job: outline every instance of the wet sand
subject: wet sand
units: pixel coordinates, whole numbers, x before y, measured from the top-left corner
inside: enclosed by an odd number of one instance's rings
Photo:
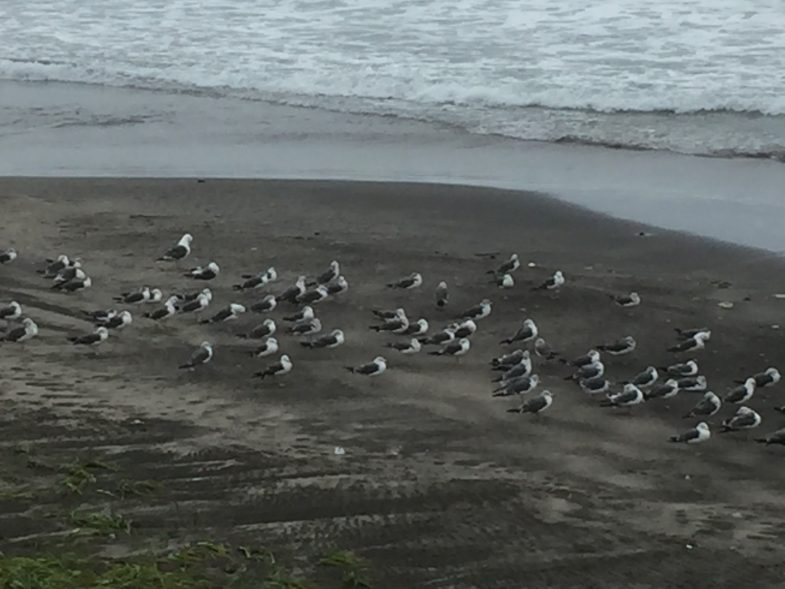
[[[674,327],[710,326],[714,333],[707,349],[695,355],[713,390],[722,396],[736,379],[771,366],[785,367],[781,322],[785,303],[771,296],[785,290],[783,263],[767,252],[731,246],[603,217],[533,193],[413,184],[284,181],[0,179],[0,237],[20,250],[20,260],[0,269],[0,301],[16,299],[41,326],[40,338],[22,346],[2,343],[0,359],[0,456],[5,486],[48,478],[20,457],[18,449],[58,464],[85,453],[106,456],[136,478],[159,480],[164,492],[128,500],[119,507],[140,530],[133,536],[96,545],[104,554],[119,555],[140,546],[163,550],[178,542],[203,538],[255,543],[287,552],[318,555],[335,546],[351,548],[370,560],[377,587],[780,587],[783,581],[784,449],[755,444],[752,438],[785,425],[773,407],[785,404],[784,384],[757,392],[749,404],[764,416],[758,431],[719,435],[697,448],[667,443],[668,436],[695,423],[680,418],[700,397],[692,393],[622,411],[604,409],[562,378],[567,372],[561,363],[535,360],[536,371],[557,399],[550,411],[536,418],[506,413],[515,401],[491,398],[489,361],[523,318],[533,317],[552,346],[570,358],[596,344],[629,334],[639,341],[635,354],[606,360],[609,378],[618,384],[651,364],[670,364]],[[218,261],[223,271],[211,284],[214,310],[230,302],[250,303],[287,287],[299,273],[314,274],[340,259],[351,291],[317,306],[325,328],[343,327],[347,345],[330,351],[305,350],[288,334],[278,338],[295,363],[293,373],[268,383],[249,377],[269,362],[248,356],[253,345],[234,336],[264,318],[256,315],[218,326],[199,326],[193,317],[175,317],[160,327],[136,314],[134,323],[95,352],[72,348],[64,338],[90,330],[80,311],[112,307],[112,296],[146,283],[168,292],[197,288],[173,266],[152,261],[185,230],[196,236],[190,264]],[[459,360],[420,355],[403,358],[382,346],[393,339],[370,332],[371,308],[404,306],[412,318],[425,317],[437,327],[486,296],[494,302],[493,314],[480,322],[470,353]],[[65,526],[42,515],[85,500],[41,492],[28,498],[0,499],[0,547],[25,554],[59,544]],[[73,295],[54,293],[36,272],[45,257],[63,252],[82,257],[95,287]],[[515,250],[523,261],[514,289],[502,291],[489,284],[485,272]],[[263,292],[237,293],[231,289],[241,273],[261,271],[274,264],[280,279]],[[193,373],[175,369],[204,338],[216,344],[214,362]],[[389,372],[374,380],[350,374],[342,367],[367,361],[381,352],[390,360]],[[416,270],[424,275],[422,289],[394,293],[383,284]],[[557,268],[569,281],[558,295],[530,291]],[[628,311],[614,306],[608,295],[639,291],[644,304]],[[449,282],[452,298],[446,312],[433,306],[433,290],[440,279]],[[734,410],[725,406],[710,422],[714,429]],[[277,321],[294,308],[285,305],[270,315]],[[717,306],[722,300],[735,302],[729,311]]]

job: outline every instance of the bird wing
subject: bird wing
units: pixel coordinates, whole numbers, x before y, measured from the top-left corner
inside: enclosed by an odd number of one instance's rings
[[[201,364],[207,361],[209,357],[209,351],[205,348],[200,348],[191,355],[190,362],[191,365],[196,365]]]

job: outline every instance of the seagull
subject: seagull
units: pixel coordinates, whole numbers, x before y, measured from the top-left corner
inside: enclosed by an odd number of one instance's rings
[[[528,362],[521,362],[513,366],[503,373],[491,381],[494,382],[500,382],[509,381],[517,378],[530,376],[532,369],[532,365],[530,361]]]
[[[186,258],[190,255],[193,238],[191,234],[185,233],[180,239],[176,245],[164,253],[157,261],[178,261]]]
[[[210,303],[212,296],[211,294],[201,293],[196,296],[196,298],[188,302],[180,307],[180,313],[199,312],[206,308]]]
[[[122,293],[120,296],[113,297],[113,300],[117,302],[121,302],[125,304],[139,304],[147,302],[151,297],[151,292],[149,287],[145,286],[136,291]]]
[[[691,352],[703,349],[705,348],[705,342],[710,339],[710,332],[699,332],[693,336],[675,345],[668,348],[667,350],[674,353]]]
[[[690,418],[698,416],[713,416],[720,410],[722,403],[719,397],[711,391],[707,391],[699,402],[687,414],[682,417],[686,418]]]
[[[386,347],[396,350],[403,354],[408,355],[414,354],[420,352],[422,348],[421,344],[415,337],[406,342],[397,342],[387,343]]]
[[[353,373],[369,376],[374,376],[382,374],[387,369],[387,363],[384,357],[378,356],[369,363],[356,367],[352,367],[348,366],[344,368]]]
[[[678,380],[679,389],[683,391],[700,392],[707,390],[707,379],[702,375],[692,377],[685,377]]]
[[[699,333],[707,333],[710,337],[711,331],[708,327],[701,327],[699,328],[684,329],[678,328],[674,328],[674,331],[680,336],[686,339],[692,338]]]
[[[315,315],[312,307],[305,305],[296,313],[294,315],[286,316],[283,319],[288,322],[292,322],[307,321],[313,319]]]
[[[741,404],[746,402],[751,399],[755,391],[756,386],[756,382],[755,378],[748,378],[743,384],[731,389],[724,399],[725,403]]]
[[[506,373],[518,366],[524,366],[529,373],[532,369],[532,362],[530,354],[528,350],[524,351],[520,351],[520,354],[513,353],[496,359],[497,360],[505,359],[505,363],[499,364],[494,367],[493,370],[498,371],[502,371]]]
[[[334,260],[330,262],[328,269],[317,277],[315,282],[311,283],[310,285],[320,284],[321,285],[325,285],[330,282],[338,278],[340,274],[340,266],[338,261]]]
[[[753,378],[755,382],[755,386],[759,388],[772,386],[778,383],[781,379],[781,373],[775,368],[771,367],[760,373],[755,374],[750,378]],[[735,381],[739,383],[747,382],[746,381]]]
[[[263,339],[273,335],[276,331],[276,325],[273,319],[266,319],[260,324],[253,328],[250,332],[243,334],[238,334],[238,337],[244,339]]]
[[[440,355],[438,356],[446,355],[456,357],[464,355],[470,350],[471,344],[469,339],[464,337],[457,340],[450,341],[443,346],[440,350],[429,352],[430,355]]]
[[[553,395],[549,390],[544,390],[537,396],[531,399],[525,400],[520,407],[508,409],[507,412],[514,413],[518,413],[522,414],[527,413],[538,414],[548,409],[552,405],[553,399]]]
[[[267,295],[260,301],[251,305],[248,309],[252,312],[257,313],[272,312],[277,306],[277,302],[275,296],[271,294]]]
[[[654,399],[666,399],[671,398],[678,394],[679,391],[678,380],[671,378],[660,384],[652,387],[651,390],[644,392],[644,396],[646,401]]]
[[[373,325],[368,328],[377,332],[390,332],[400,334],[404,333],[408,328],[410,324],[408,319],[404,316],[402,318],[387,320],[382,325]]]
[[[97,346],[104,342],[108,337],[109,333],[107,328],[99,325],[93,333],[76,337],[69,337],[68,340],[74,345]]]
[[[408,276],[395,282],[389,283],[386,285],[391,288],[404,289],[410,289],[417,288],[421,286],[423,281],[421,274],[416,271]]]
[[[265,357],[277,353],[279,349],[279,345],[277,339],[273,337],[268,337],[263,344],[250,353],[251,356],[260,357]]]
[[[203,289],[180,295],[176,295],[183,303],[187,303],[196,300],[199,295],[205,295],[210,303],[212,299],[212,292],[210,288],[203,288]]]
[[[290,333],[297,335],[312,335],[320,332],[322,328],[321,322],[318,317],[313,319],[296,323],[289,329]]]
[[[602,345],[597,346],[597,350],[605,351],[612,355],[622,355],[630,353],[635,350],[637,344],[635,340],[632,336],[626,336],[615,341]]]
[[[331,349],[342,345],[345,341],[344,332],[340,329],[333,329],[330,333],[310,341],[304,341],[300,342],[302,346],[314,349],[326,348]]]
[[[150,290],[150,297],[147,303],[156,303],[160,302],[163,298],[163,293],[159,288],[154,288]]]
[[[9,248],[0,252],[0,265],[9,263],[14,261],[18,256],[18,252],[13,248]]]
[[[81,279],[77,279],[66,282],[56,284],[51,288],[53,289],[72,293],[74,292],[88,288],[92,286],[92,279],[88,276]]]
[[[705,442],[710,439],[711,433],[708,424],[705,422],[699,422],[696,427],[683,433],[669,437],[671,442],[693,444]]]
[[[315,289],[305,292],[296,298],[296,302],[313,305],[322,301],[329,297],[329,292],[325,286],[319,285]]]
[[[193,352],[188,362],[181,365],[177,368],[193,370],[197,366],[206,364],[210,362],[213,356],[213,346],[207,341],[203,341],[197,350]]]
[[[578,367],[574,373],[568,376],[564,377],[564,380],[569,380],[580,381],[604,376],[604,372],[605,368],[603,363],[600,361],[597,362],[579,367]]]
[[[254,373],[254,376],[257,376],[263,379],[269,376],[279,376],[287,374],[292,370],[293,364],[288,355],[284,354],[279,359],[279,361],[267,367],[265,370]]]
[[[168,318],[176,314],[177,310],[178,297],[173,295],[169,297],[163,306],[151,312],[145,313],[143,317],[149,318],[155,321],[160,321]]]
[[[429,328],[429,324],[427,320],[422,318],[413,323],[410,323],[408,327],[400,335],[418,336],[423,335],[427,332]]]
[[[323,286],[326,288],[328,295],[333,296],[346,292],[349,288],[349,284],[346,278],[342,274],[334,280]]]
[[[531,290],[554,290],[558,289],[565,284],[565,279],[561,271],[556,271],[553,275],[537,287],[535,287]]]
[[[634,406],[645,401],[644,396],[642,392],[638,387],[631,383],[627,383],[621,392],[613,394],[608,394],[607,397],[600,402],[600,406],[609,407],[607,406],[626,407]]]
[[[497,285],[500,289],[508,289],[514,287],[515,282],[511,274],[506,273],[493,279],[490,282]]]
[[[105,327],[108,329],[122,329],[126,326],[132,323],[132,315],[129,311],[125,310],[111,318],[102,323],[101,326]]]
[[[519,258],[517,254],[513,253],[507,261],[502,264],[495,270],[488,271],[489,274],[494,274],[501,275],[510,273],[516,271],[520,266]]]
[[[204,319],[199,322],[201,324],[209,324],[223,322],[231,320],[235,320],[242,314],[246,312],[246,307],[240,304],[230,303],[230,304],[208,319]]]
[[[519,341],[524,343],[537,338],[539,332],[537,327],[533,320],[529,319],[526,319],[518,330],[512,337],[505,339],[500,342],[502,344],[511,344]]]
[[[603,375],[599,377],[596,377],[579,381],[579,384],[582,390],[587,394],[591,395],[603,393],[607,393],[610,388],[610,382],[605,379]]]
[[[48,264],[44,270],[39,270],[38,273],[42,274],[47,278],[53,278],[60,272],[71,265],[71,261],[67,255],[61,254],[54,260],[47,260]]]
[[[112,309],[103,309],[105,310],[87,311],[83,311],[83,314],[90,319],[93,323],[100,324],[104,323],[113,317],[120,313],[116,310]]]
[[[594,363],[600,361],[600,353],[595,349],[590,349],[587,353],[571,361],[566,361],[566,363],[570,365],[575,367],[579,367]]]
[[[22,308],[20,304],[16,301],[12,301],[5,305],[0,308],[0,319],[8,321],[16,320],[22,316]]]
[[[722,429],[720,433],[745,429],[750,429],[758,427],[761,422],[761,416],[753,410],[745,406],[741,406],[733,417],[727,419],[722,422]]]
[[[534,348],[535,354],[539,357],[549,360],[554,358],[558,356],[558,353],[552,350],[551,346],[547,343],[545,339],[539,336],[534,343]]]
[[[454,330],[454,336],[457,338],[464,338],[469,336],[475,333],[477,329],[477,325],[471,318],[457,325],[451,326]]]
[[[242,283],[233,285],[233,290],[244,290],[260,288],[277,279],[277,270],[273,267],[271,267],[266,270],[255,275],[249,274],[243,274],[242,278],[246,279]]]
[[[306,277],[300,274],[292,287],[290,287],[276,297],[277,302],[283,302],[296,303],[298,297],[305,293],[306,289]]]
[[[698,374],[699,370],[697,363],[693,359],[683,363],[677,363],[660,369],[666,371],[669,375],[677,377],[695,376]]]
[[[5,341],[17,343],[22,343],[38,335],[38,326],[31,318],[24,318],[22,321],[22,326],[17,327],[6,333],[2,340]]]
[[[516,349],[514,351],[492,359],[490,363],[493,367],[494,370],[500,369],[504,370],[508,367],[512,366],[521,362],[524,356],[529,357],[529,353],[528,350]]]
[[[653,366],[648,366],[645,370],[635,376],[630,382],[640,388],[649,388],[655,384],[659,377],[657,369]]]
[[[534,390],[539,384],[539,376],[535,374],[529,376],[516,378],[512,380],[503,382],[498,388],[494,389],[492,395],[493,397],[510,396],[517,394],[525,394]]]
[[[219,266],[215,262],[211,262],[204,266],[198,266],[190,269],[188,272],[184,273],[184,276],[197,280],[211,280],[217,277],[220,272]]]
[[[463,311],[458,317],[462,319],[480,320],[489,316],[492,310],[492,305],[490,299],[483,299],[479,304]]]
[[[449,342],[455,339],[455,330],[449,327],[439,332],[427,337],[420,338],[419,342],[424,345],[441,345],[447,342]]]
[[[611,297],[617,305],[625,308],[632,307],[640,305],[641,301],[640,297],[638,293],[633,291],[626,295],[616,295],[618,296],[611,295]]]
[[[759,443],[763,443],[767,445],[776,444],[785,445],[785,428],[783,428],[766,435],[764,438],[756,438],[755,441]]]
[[[435,292],[435,300],[437,308],[443,308],[447,305],[449,300],[449,296],[447,284],[445,281],[441,281],[437,286]]]
[[[66,267],[59,271],[53,278],[55,283],[62,283],[77,279],[81,280],[85,277],[85,273],[81,268],[81,263],[78,261],[74,261],[72,265]]]
[[[384,310],[374,309],[371,312],[377,317],[385,321],[389,321],[394,320],[401,319],[406,317],[406,311],[402,308],[397,308],[393,310],[391,309]]]

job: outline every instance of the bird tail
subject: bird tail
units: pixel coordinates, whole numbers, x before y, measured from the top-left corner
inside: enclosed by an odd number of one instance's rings
[[[775,410],[781,413],[785,414],[785,405],[778,407],[774,407]]]
[[[502,345],[508,345],[512,343],[512,339],[510,338],[506,338],[508,339],[501,340],[500,343]]]
[[[232,286],[232,288],[233,290],[238,291],[243,290],[243,289],[242,285],[238,284],[236,284]]]
[[[743,384],[747,381],[743,380],[734,380],[733,382],[737,384]]]
[[[304,347],[309,348],[313,348],[313,343],[308,341],[303,341],[299,343]]]
[[[509,408],[511,409],[507,409],[506,412],[511,413],[521,413],[523,412],[521,408]]]
[[[113,301],[117,302],[121,302],[123,301],[123,297],[121,296],[115,296],[111,298],[113,298]]]
[[[695,415],[692,411],[688,413],[682,416],[683,419],[687,419],[695,417]]]
[[[194,366],[190,363],[186,363],[179,366],[178,365],[178,369],[188,369],[193,367]]]
[[[355,372],[355,368],[350,366],[345,366],[344,368],[350,372],[353,373]]]
[[[369,329],[373,330],[377,332],[379,332],[381,331],[381,327],[380,326],[372,325],[373,326],[369,326]]]
[[[157,258],[156,261],[171,261],[172,259],[171,257],[164,255]]]
[[[602,407],[609,407],[614,405],[614,403],[609,399],[602,399],[599,405]]]
[[[152,317],[152,313],[148,312],[143,314],[143,317],[147,318],[151,318]]]
[[[758,443],[768,444],[769,443],[767,439],[765,438],[755,438],[755,440],[754,441]]]
[[[78,337],[67,337],[68,341],[75,344],[78,340]]]
[[[437,302],[437,306],[440,308],[444,308],[442,307],[446,306],[446,301],[440,300],[438,301]]]
[[[429,355],[433,355],[438,356],[442,355],[442,352],[439,350],[435,351],[429,352]]]
[[[241,274],[241,277],[245,279],[249,279],[254,277],[254,275],[252,274],[244,273],[246,274]]]
[[[246,334],[236,334],[236,338],[237,337],[241,339],[247,339],[250,337]]]
[[[719,433],[726,433],[733,430],[734,429],[725,424],[722,424],[722,429],[719,430]]]
[[[576,380],[574,375],[570,374],[572,375],[569,375],[562,378],[567,381],[572,380]]]
[[[678,435],[672,435],[674,436],[670,436],[669,441],[672,442],[679,442],[680,440]]]
[[[496,397],[507,396],[507,394],[503,387],[492,392],[492,397]]]
[[[198,322],[200,324],[208,324],[212,322],[208,319],[203,319]]]

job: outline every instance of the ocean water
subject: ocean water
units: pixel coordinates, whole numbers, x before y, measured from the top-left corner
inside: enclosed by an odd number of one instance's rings
[[[473,133],[540,141],[584,143],[719,156],[746,156],[785,160],[785,7],[780,0],[606,0],[594,3],[574,0],[261,0],[1,0],[0,5],[0,78],[15,80],[55,80],[226,96],[349,112],[391,115],[458,127]],[[0,111],[0,132],[12,132],[58,113],[16,111]]]

